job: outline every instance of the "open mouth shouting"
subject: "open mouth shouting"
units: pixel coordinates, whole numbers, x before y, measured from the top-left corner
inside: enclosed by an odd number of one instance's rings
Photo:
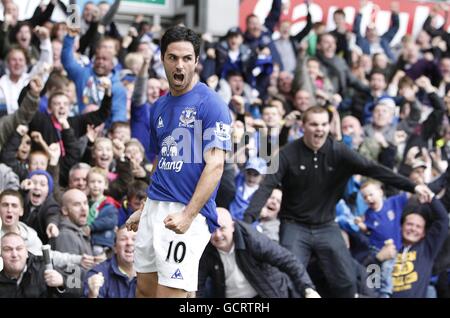
[[[18,151],[18,156],[19,158],[23,158],[26,159],[28,156],[29,155],[29,151],[28,150],[20,149]]]
[[[315,144],[319,144],[323,142],[325,140],[326,134],[323,132],[316,132],[318,133],[314,133],[313,138]]]
[[[124,250],[124,255],[127,260],[131,260],[131,262],[134,258],[134,248],[130,247]]]
[[[67,118],[68,116],[67,117],[67,112],[64,110],[58,110],[56,114],[56,117],[59,118]]]
[[[37,206],[41,205],[44,200],[45,199],[40,191],[36,190],[31,190],[30,195],[30,200],[32,204],[32,205]]]
[[[23,46],[28,45],[29,41],[29,39],[25,37],[21,37],[17,39],[19,40],[18,41],[21,46]]]
[[[78,221],[79,225],[83,225],[87,224],[88,213],[84,212],[81,212],[78,218]]]
[[[373,210],[376,210],[376,203],[372,201],[371,202],[367,202],[367,204],[369,207],[370,208]]]
[[[276,204],[269,204],[267,207],[268,211],[272,213],[276,212]]]
[[[10,225],[12,224],[14,220],[14,216],[11,214],[7,214],[4,220],[4,225]]]
[[[173,75],[174,83],[175,85],[180,86],[184,83],[185,75],[182,73],[174,73]]]
[[[98,158],[99,164],[99,166],[103,168],[108,169],[111,161],[111,157],[108,155],[102,155]]]

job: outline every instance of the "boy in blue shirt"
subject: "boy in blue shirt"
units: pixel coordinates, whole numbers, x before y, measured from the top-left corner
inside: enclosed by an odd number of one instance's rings
[[[253,157],[248,160],[245,166],[245,171],[238,173],[235,178],[236,190],[235,196],[233,200],[230,204],[229,209],[233,219],[238,220],[243,220],[243,215],[249,204],[253,194],[258,188],[263,179],[267,169],[267,164],[265,160],[259,157]]]
[[[368,234],[371,249],[376,253],[383,248],[384,244],[395,244],[396,250],[400,250],[402,245],[401,240],[401,222],[402,212],[407,202],[408,198],[406,193],[402,193],[383,200],[384,193],[379,182],[373,181],[368,181],[361,186],[361,193],[368,207],[366,211],[364,222],[360,217],[355,218],[355,222],[363,232]],[[389,298],[392,294],[392,275],[393,267],[395,263],[395,258],[382,262],[381,275],[381,285],[378,291],[379,296],[383,298]]]

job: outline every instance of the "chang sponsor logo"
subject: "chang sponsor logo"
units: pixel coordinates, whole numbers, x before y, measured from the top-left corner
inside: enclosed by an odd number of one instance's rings
[[[176,140],[172,136],[168,136],[163,140],[161,148],[161,158],[158,164],[158,168],[162,170],[180,172],[183,166],[183,161],[179,160],[172,160],[176,157],[178,157],[178,146]]]

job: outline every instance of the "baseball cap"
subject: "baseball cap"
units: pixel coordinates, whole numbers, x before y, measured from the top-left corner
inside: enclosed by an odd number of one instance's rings
[[[260,174],[265,174],[267,170],[267,162],[263,159],[259,157],[252,157],[251,159],[250,157],[245,166],[245,170],[247,170],[252,169],[256,171]]]
[[[392,109],[395,109],[396,105],[395,101],[392,98],[388,97],[382,97],[377,101],[375,106],[379,105],[383,105],[387,106]]]

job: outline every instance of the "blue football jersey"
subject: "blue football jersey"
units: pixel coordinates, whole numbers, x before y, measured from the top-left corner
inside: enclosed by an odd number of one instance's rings
[[[148,197],[153,200],[177,202],[187,205],[192,197],[205,165],[203,155],[208,149],[216,148],[226,151],[231,151],[231,117],[227,106],[218,94],[202,83],[197,83],[190,91],[180,96],[173,96],[169,93],[157,100],[150,112],[150,151],[158,156],[157,168],[152,177],[152,182],[148,190]],[[218,227],[215,200],[217,187],[203,208],[200,213],[206,217],[211,233]]]

